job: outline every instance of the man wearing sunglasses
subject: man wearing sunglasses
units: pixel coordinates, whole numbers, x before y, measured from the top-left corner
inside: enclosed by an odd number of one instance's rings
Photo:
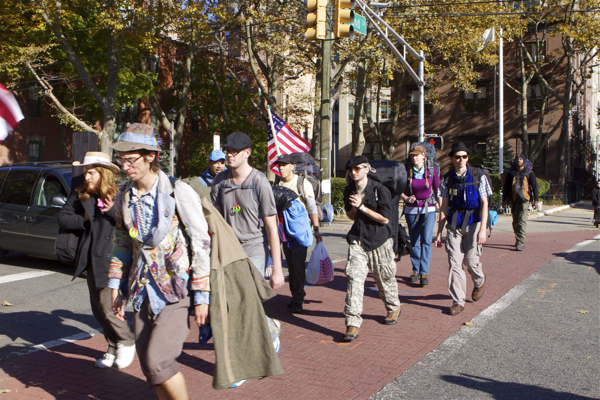
[[[361,314],[363,309],[364,283],[369,271],[371,272],[387,311],[384,323],[388,325],[396,324],[400,311],[400,303],[398,295],[398,286],[395,276],[396,272],[395,253],[393,247],[393,236],[388,224],[392,215],[391,204],[391,194],[387,188],[374,180],[368,178],[368,172],[373,170],[364,155],[352,157],[346,164],[347,178],[347,184],[343,195],[347,217],[355,221],[346,237],[349,246],[348,259],[345,272],[348,279],[346,300],[344,313],[345,317],[346,331],[343,341],[351,341],[356,339],[362,322]]]
[[[437,235],[434,242],[436,247],[442,247],[441,239],[443,228],[447,226],[446,248],[450,267],[448,282],[449,288],[449,293],[453,300],[453,304],[449,309],[449,315],[456,315],[463,311],[466,297],[466,276],[463,268],[463,264],[467,266],[474,284],[472,295],[472,301],[478,301],[484,295],[485,276],[482,270],[482,265],[479,259],[482,253],[482,245],[486,242],[487,236],[486,230],[488,215],[488,196],[492,196],[492,191],[488,182],[480,169],[470,166],[468,162],[470,151],[463,143],[453,143],[450,155],[454,168],[445,175],[440,184],[440,196],[442,200]]]

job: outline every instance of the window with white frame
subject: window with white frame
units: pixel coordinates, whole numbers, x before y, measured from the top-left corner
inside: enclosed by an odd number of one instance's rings
[[[524,46],[534,62],[540,61],[541,62],[545,61],[546,53],[546,41],[539,41],[537,42],[528,42],[524,43]],[[539,61],[538,59],[539,56]]]
[[[348,105],[348,119],[349,121],[353,121],[354,119],[354,104],[353,102],[349,102]]]
[[[380,120],[382,120],[389,119],[391,115],[391,105],[389,100],[384,100],[380,102]]]
[[[463,104],[464,113],[469,114],[480,114],[487,113],[487,85],[477,85],[475,92],[463,92],[464,97]]]
[[[419,97],[419,90],[415,89],[410,91],[410,111],[411,115],[418,115]],[[429,102],[427,98],[428,94],[428,89],[425,89],[424,94],[425,99],[424,100],[424,115],[433,115],[433,105]]]

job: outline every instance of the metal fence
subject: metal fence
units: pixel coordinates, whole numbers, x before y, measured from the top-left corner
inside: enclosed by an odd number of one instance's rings
[[[577,181],[568,182],[563,185],[559,184],[550,184],[549,190],[539,199],[545,203],[543,204],[552,205],[564,205],[574,203],[580,201],[582,197],[581,192],[581,183]]]

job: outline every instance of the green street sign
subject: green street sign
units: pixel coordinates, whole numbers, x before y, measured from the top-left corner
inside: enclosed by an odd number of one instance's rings
[[[353,27],[355,32],[364,35],[368,34],[367,33],[367,26],[366,19],[365,17],[355,13],[354,16],[354,20],[352,24]]]

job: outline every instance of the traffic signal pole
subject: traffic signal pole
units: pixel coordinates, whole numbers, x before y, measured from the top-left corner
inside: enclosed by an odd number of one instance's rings
[[[331,186],[330,145],[330,114],[331,106],[330,101],[331,87],[331,58],[332,40],[322,40],[322,74],[321,97],[320,109],[321,121],[320,130],[321,150],[321,181],[328,181],[329,190],[323,191],[322,200],[323,204],[331,204],[330,199]],[[327,28],[327,36],[331,38],[331,30]],[[327,189],[327,184],[324,185]]]

